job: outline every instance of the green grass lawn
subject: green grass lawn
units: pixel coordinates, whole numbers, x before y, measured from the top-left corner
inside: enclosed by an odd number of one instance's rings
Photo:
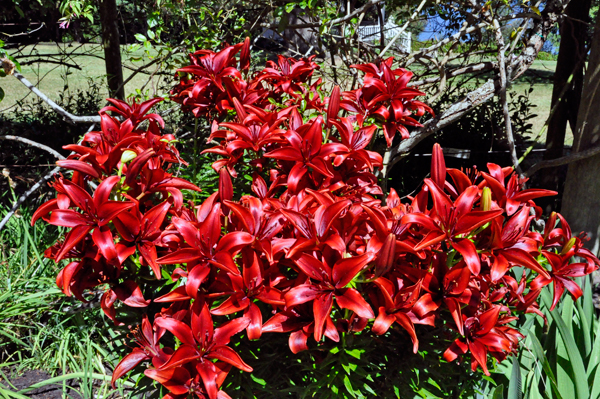
[[[61,93],[65,91],[74,93],[80,90],[86,90],[92,81],[102,86],[101,95],[107,97],[105,64],[103,58],[103,50],[99,44],[75,44],[66,43],[58,46],[53,43],[44,43],[34,46],[28,46],[18,52],[14,51],[9,51],[19,62],[24,63],[34,61],[44,55],[53,54],[64,56],[55,59],[62,58],[67,64],[78,65],[81,69],[53,63],[35,63],[22,66],[22,74],[51,99],[55,101],[59,100]],[[151,97],[163,94],[161,87],[165,82],[164,75],[158,75],[152,76],[140,73],[135,76],[125,86],[126,95],[135,94],[136,90],[145,86],[143,93]],[[0,104],[0,112],[11,107],[18,101],[24,98],[30,99],[34,96],[20,81],[11,77],[0,78],[0,86],[5,90],[5,98]],[[150,61],[150,56],[141,49],[132,52],[128,51],[127,46],[122,46],[122,59],[125,66],[136,69]],[[124,80],[132,74],[132,70],[124,68]],[[152,73],[157,69],[155,64],[148,69]],[[170,76],[166,77],[170,81]]]
[[[553,77],[556,66],[556,61],[544,61],[536,60],[530,69],[512,86],[511,90],[522,93],[527,91],[530,86],[530,82],[534,81],[534,89],[530,95],[531,102],[537,107],[532,111],[537,115],[532,121],[533,126],[531,133],[532,138],[536,137],[543,127],[549,115],[551,107],[553,81]],[[573,136],[568,124],[565,141],[565,145],[572,145],[573,141]],[[537,141],[541,143],[545,143],[545,132]]]

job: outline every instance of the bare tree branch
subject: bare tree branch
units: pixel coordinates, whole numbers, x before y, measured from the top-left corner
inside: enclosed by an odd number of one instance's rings
[[[56,60],[48,59],[36,58],[38,59],[28,60],[30,61],[21,62],[20,65],[22,66],[40,63],[49,63],[54,64],[61,65],[79,70],[83,69],[78,65]]]
[[[0,222],[0,232],[6,224],[14,214],[21,204],[34,192],[39,189],[42,185],[53,177],[62,167],[55,167],[54,169],[44,176],[22,195],[18,199],[13,205],[9,212],[5,216]]]
[[[56,112],[65,118],[65,120],[69,121],[74,124],[79,123],[96,123],[100,122],[100,116],[76,116],[70,113],[50,99],[36,87],[31,83],[22,75],[16,70],[11,74],[17,79],[36,95],[43,101],[47,104]],[[4,68],[6,61],[4,60],[0,60],[1,65],[0,66]]]
[[[21,204],[33,193],[39,189],[42,185],[53,177],[62,168],[58,166],[44,176],[22,195],[15,202],[9,211],[0,222],[0,232],[14,214]],[[52,153],[60,159],[65,159],[65,157],[50,148],[27,139],[19,138],[15,136],[0,136],[0,138],[12,137],[17,138],[21,141],[39,148],[44,149]],[[92,124],[87,131],[87,133],[91,132],[96,124]],[[88,181],[88,184],[91,184],[95,189],[95,184]],[[74,155],[74,152],[70,153]]]
[[[426,4],[427,0],[422,0],[422,1],[417,8],[410,17],[400,29],[397,34],[393,37],[385,48],[381,51],[380,56],[381,57],[383,57],[386,52],[391,48],[394,43],[404,32],[408,26],[420,12],[424,5]]]
[[[477,106],[488,101],[500,92],[500,83],[490,79],[481,86],[468,93],[466,97],[450,106],[447,110],[423,124],[425,125],[412,133],[410,138],[401,141],[399,145],[390,152],[385,174],[389,174],[392,167],[397,162],[420,142],[428,136],[458,120]],[[529,36],[525,40],[525,46],[518,56],[512,55],[510,60],[507,64],[507,84],[521,76],[531,65],[537,56],[545,40],[568,3],[568,0],[549,0],[541,14],[541,18],[532,20],[533,25],[529,32]],[[428,52],[457,38],[461,32],[457,32],[453,37],[446,39],[427,49],[423,49],[420,53]],[[486,25],[484,23],[464,30],[464,33],[471,32]],[[490,64],[479,64],[479,68],[486,69],[490,68]],[[419,53],[409,56],[413,61]]]
[[[342,17],[329,21],[326,25],[332,26],[341,24],[341,23],[349,21],[356,16],[369,10],[373,6],[383,2],[383,0],[370,0],[364,5],[356,9],[352,12]],[[307,23],[290,25],[286,26],[286,29],[293,29],[314,28],[322,26],[324,24],[321,22],[311,22]],[[261,24],[261,26],[271,29],[275,29],[279,27],[279,24],[275,23],[270,24]]]
[[[524,173],[524,177],[530,177],[538,171],[542,169],[564,165],[575,162],[600,154],[600,147],[594,147],[581,152],[562,157],[549,160],[542,161],[535,164]]]
[[[522,177],[523,172],[519,165],[519,162],[515,146],[515,142],[512,130],[512,124],[510,116],[506,90],[507,88],[507,74],[510,75],[510,71],[507,71],[507,68],[505,60],[505,54],[506,48],[501,28],[499,22],[494,18],[493,23],[496,41],[498,45],[498,61],[500,84],[499,95],[502,106],[502,110],[505,123],[505,131],[510,152],[511,160],[516,171]]]
[[[0,140],[10,140],[22,142],[29,145],[43,150],[53,155],[61,160],[66,158],[61,154],[55,150],[47,146],[25,138],[17,136],[9,135],[0,136]]]

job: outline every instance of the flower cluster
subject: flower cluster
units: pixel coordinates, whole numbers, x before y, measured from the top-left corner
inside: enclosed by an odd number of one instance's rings
[[[561,216],[553,213],[543,232],[534,232],[530,225],[541,213],[532,200],[555,192],[523,188],[524,182],[509,169],[489,164],[487,172],[446,169],[440,146],[434,146],[431,173],[418,193],[403,203],[393,189],[385,198],[373,172],[382,165],[381,155],[368,149],[380,128],[390,145],[397,131],[405,139],[408,126],[420,126],[415,118],[431,109],[413,98],[423,93],[407,87],[411,72],[392,68],[392,59],[355,67],[366,73],[362,87],[345,93],[335,86],[329,96],[322,96],[322,81],[310,82],[316,65],[311,59],[297,60],[281,57],[250,78],[248,41],[217,53],[204,50],[191,55],[193,65],[180,69],[180,83],[173,91],[173,99],[196,116],[215,120],[209,140],[216,145],[206,151],[219,157],[213,167],[219,175],[219,189],[198,206],[184,201],[185,190],[199,190],[196,186],[167,172],[172,165],[182,163],[171,135],[161,135],[162,118],[147,112],[158,100],[132,105],[112,100],[113,106],[101,110],[101,131],[86,134],[82,145],[66,146],[76,154],[58,164],[74,171],[71,180],[60,176],[53,185],[58,195],[37,210],[32,221],[42,218],[50,224],[71,228],[65,238],[46,251],[48,258],[73,260],[58,275],[57,283],[64,293],[85,300],[88,293],[103,290],[102,310],[118,324],[117,309],[130,307],[146,309],[134,332],[138,345],[114,369],[113,382],[145,361],[145,375],[161,383],[169,392],[165,398],[229,398],[220,388],[232,366],[251,373],[252,369],[228,344],[237,333],[254,341],[269,333],[288,333],[290,351],[297,353],[325,340],[339,341],[343,334],[385,334],[394,322],[408,334],[416,352],[420,343],[414,324],[444,326],[453,338],[443,356],[449,361],[464,357],[488,374],[488,355],[500,360],[517,350],[520,333],[509,325],[520,313],[540,313],[536,300],[544,286],[554,285],[554,307],[566,289],[575,299],[583,294],[572,278],[592,273],[600,261],[585,248]],[[250,195],[236,195],[232,181],[245,158],[253,172]],[[524,268],[519,280],[510,269]],[[570,263],[577,256],[582,263]]]

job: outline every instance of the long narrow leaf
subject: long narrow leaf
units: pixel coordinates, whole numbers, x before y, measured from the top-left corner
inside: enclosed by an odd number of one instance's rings
[[[545,354],[541,344],[535,334],[531,334],[527,337],[531,340],[535,355],[540,362],[543,369],[550,382],[551,388],[557,399],[563,399],[559,391],[557,384],[556,379],[551,367]]]
[[[513,355],[512,364],[511,378],[509,382],[507,399],[522,399],[522,381],[521,368],[517,357]]]
[[[574,373],[571,376],[575,386],[577,399],[589,399],[590,395],[589,387],[587,383],[586,372],[582,358],[578,348],[573,337],[558,311],[555,309],[549,313],[556,323],[561,336],[565,345],[568,356]],[[542,294],[543,300],[546,306],[550,309],[551,303],[550,294],[548,291],[544,290]]]

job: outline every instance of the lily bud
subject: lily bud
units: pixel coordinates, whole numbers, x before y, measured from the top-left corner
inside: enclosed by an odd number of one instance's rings
[[[480,202],[480,206],[482,211],[487,211],[491,210],[492,199],[491,195],[492,193],[490,188],[488,187],[484,187],[482,191],[482,194]]]
[[[565,245],[562,250],[561,255],[565,255],[566,254],[572,249],[576,242],[576,237],[572,237]]]
[[[375,273],[377,278],[387,273],[391,268],[395,259],[395,254],[396,238],[394,234],[390,233],[386,238],[375,263]]]
[[[437,143],[435,143],[432,151],[431,174],[431,179],[442,189],[444,188],[446,177],[446,167],[443,152],[441,146]]]
[[[123,163],[127,163],[137,157],[137,153],[131,150],[126,150],[122,153],[121,158],[121,162]]]
[[[137,157],[137,153],[131,150],[126,150],[122,153],[118,171],[118,176],[121,177],[123,168],[123,166]]]
[[[220,201],[223,202],[226,200],[231,200],[233,197],[233,187],[230,175],[226,168],[221,168],[219,172],[219,193]]]

